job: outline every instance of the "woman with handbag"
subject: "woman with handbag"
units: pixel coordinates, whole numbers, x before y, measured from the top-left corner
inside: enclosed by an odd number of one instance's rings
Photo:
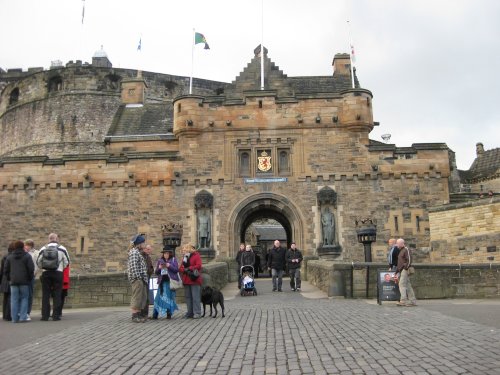
[[[182,246],[183,260],[179,270],[182,276],[182,280],[184,287],[187,310],[184,318],[190,318],[197,319],[201,317],[201,290],[202,280],[201,273],[202,263],[200,254],[196,250],[193,245],[189,244]]]
[[[176,289],[173,287],[175,283],[181,281],[178,272],[178,264],[171,250],[162,250],[162,256],[157,261],[155,273],[158,277],[157,282],[159,286],[154,302],[153,319],[157,319],[166,315],[167,319],[171,319],[172,315],[178,308],[176,301]]]

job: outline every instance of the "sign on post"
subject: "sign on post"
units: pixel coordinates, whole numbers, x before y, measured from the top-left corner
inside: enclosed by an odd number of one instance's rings
[[[392,271],[385,271],[379,269],[377,272],[377,300],[378,304],[382,304],[382,301],[399,301],[400,299],[399,285],[397,283],[397,279],[396,272]]]

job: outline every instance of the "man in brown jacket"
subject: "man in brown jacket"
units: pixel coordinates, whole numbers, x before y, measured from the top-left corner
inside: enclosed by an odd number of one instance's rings
[[[397,272],[399,276],[400,302],[396,305],[401,306],[416,306],[416,298],[411,284],[408,270],[411,265],[411,255],[409,249],[405,247],[405,243],[403,239],[399,239],[396,241],[396,245],[400,250],[398,257],[397,268]]]

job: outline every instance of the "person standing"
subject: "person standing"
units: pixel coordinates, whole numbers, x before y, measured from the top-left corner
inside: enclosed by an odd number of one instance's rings
[[[389,271],[396,271],[397,267],[398,257],[400,250],[398,246],[396,244],[396,239],[392,238],[388,240],[388,249],[389,247],[388,257]]]
[[[245,250],[245,244],[243,243],[241,243],[238,250],[236,256],[237,270],[238,285],[238,289],[241,289],[241,273],[240,275],[241,267],[241,257],[242,255]]]
[[[201,317],[201,293],[202,275],[201,277],[202,262],[201,257],[192,244],[187,244],[182,247],[183,259],[182,263],[179,269],[182,275],[182,279],[184,288],[187,310],[184,318],[190,318],[197,319]]]
[[[147,300],[145,305],[141,312],[141,316],[146,319],[149,315],[149,306],[151,303],[149,289],[150,289],[149,285],[151,278],[154,273],[154,269],[153,262],[151,256],[153,249],[151,245],[147,244],[141,251],[141,255],[143,256],[146,263],[146,266],[148,278],[148,287]]]
[[[62,318],[62,311],[64,307],[65,302],[68,295],[69,290],[70,286],[70,265],[68,265],[63,271],[63,283],[62,288],[61,299],[60,310],[58,315]]]
[[[33,301],[34,295],[34,290],[36,279],[38,275],[38,271],[39,269],[36,262],[39,254],[39,251],[35,249],[34,242],[32,239],[26,239],[24,242],[24,250],[31,255],[34,265],[35,269],[34,270],[34,277],[31,282],[29,290],[28,313],[28,320],[31,320],[30,316],[32,308]]]
[[[399,252],[397,266],[397,272],[400,276],[399,277],[399,288],[401,297],[397,305],[400,306],[416,306],[416,299],[411,283],[409,273],[409,269],[411,266],[411,255],[409,249],[405,247],[405,243],[403,239],[399,239],[396,241],[396,245],[399,249]]]
[[[179,270],[177,261],[173,255],[173,250],[163,250],[161,258],[157,260],[155,273],[157,274],[158,291],[154,300],[153,319],[158,319],[158,316],[162,317],[166,315],[167,319],[171,319],[172,315],[178,308],[176,301],[176,290],[172,290],[170,287],[170,279],[178,280],[178,270]]]
[[[4,255],[1,261],[0,274],[0,278],[1,282],[0,286],[0,290],[3,294],[3,304],[2,308],[3,320],[10,321],[12,320],[11,311],[11,295],[9,282],[7,278],[7,275],[5,271],[5,263],[9,254],[14,250],[13,245],[15,243],[11,243],[8,247],[8,251],[6,255]]]
[[[290,286],[292,291],[300,291],[301,287],[301,265],[303,258],[302,254],[299,249],[296,248],[296,243],[292,242],[290,248],[287,253],[287,261],[290,279]]]
[[[61,310],[61,301],[63,281],[63,270],[68,266],[70,262],[68,253],[65,247],[59,244],[59,237],[55,232],[48,235],[49,243],[40,249],[37,259],[37,265],[42,271],[41,278],[42,288],[42,315],[41,320],[46,321],[49,319],[51,310],[50,299],[53,298],[52,315],[53,322],[61,320],[60,314]],[[49,258],[52,253],[56,253],[55,266]]]
[[[25,252],[24,247],[24,243],[21,241],[15,241],[13,245],[14,251],[10,253],[5,262],[5,271],[10,284],[11,294],[11,309],[12,321],[13,323],[22,322],[28,322],[29,287],[34,276],[34,264],[31,255]]]
[[[280,245],[280,241],[275,239],[273,248],[270,250],[268,260],[268,266],[271,270],[272,279],[273,287],[273,292],[275,291],[282,292],[282,280],[283,274],[286,264],[286,251]]]
[[[138,323],[146,321],[147,317],[146,318],[142,316],[142,312],[147,302],[148,286],[148,282],[147,265],[141,251],[146,246],[145,241],[145,236],[139,235],[133,239],[132,247],[129,251],[128,256],[128,262],[127,273],[129,282],[131,285],[131,299],[130,304],[132,316],[132,322]]]
[[[255,259],[255,254],[252,249],[251,245],[247,245],[246,244],[245,249],[242,253],[241,251],[240,263],[240,269],[242,268],[241,267],[250,266],[254,269]],[[241,279],[239,285],[241,286],[242,284]],[[254,277],[255,275],[255,268],[254,270]],[[241,274],[240,279],[243,277]]]

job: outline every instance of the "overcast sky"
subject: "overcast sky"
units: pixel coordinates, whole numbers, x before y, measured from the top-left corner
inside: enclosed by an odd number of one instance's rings
[[[350,38],[355,46],[357,73],[361,86],[373,92],[374,120],[380,122],[369,137],[380,141],[383,133],[391,134],[390,142],[400,146],[409,146],[413,143],[444,142],[456,153],[458,169],[468,169],[475,158],[475,144],[482,141],[487,151],[500,146],[500,1],[495,0],[264,0],[264,45],[269,49],[269,57],[289,76],[331,75],[333,54],[347,52]],[[114,66],[185,76],[191,75],[191,45],[193,28],[205,35],[211,49],[207,51],[199,44],[195,50],[194,76],[231,83],[253,57],[253,49],[261,43],[262,17],[262,0],[186,0],[178,1],[154,0],[0,0],[0,68],[50,67],[51,60],[60,60],[65,64],[71,60],[91,61],[92,55],[103,46]],[[83,4],[86,13],[82,25]],[[140,39],[142,49],[136,51]]]

